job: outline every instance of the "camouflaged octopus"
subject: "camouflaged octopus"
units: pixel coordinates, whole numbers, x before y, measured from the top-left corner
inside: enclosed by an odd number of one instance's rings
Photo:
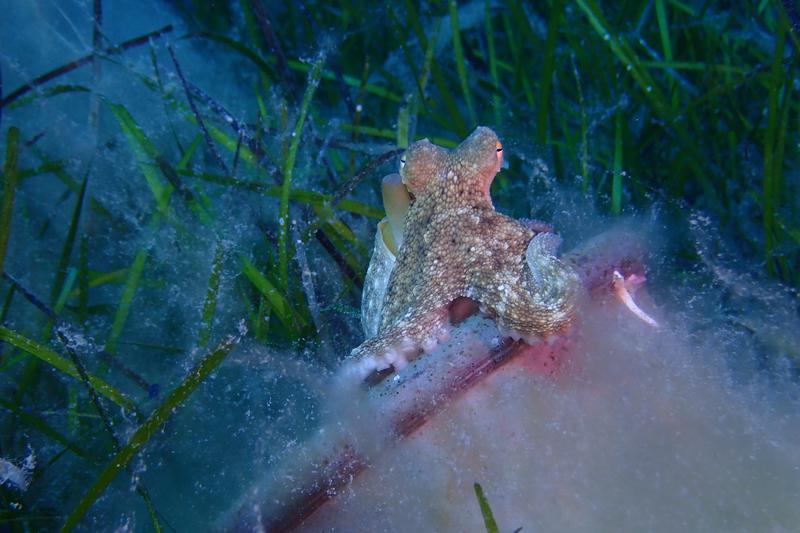
[[[428,352],[449,335],[449,307],[456,300],[468,298],[478,303],[481,312],[494,319],[503,333],[532,342],[560,333],[571,323],[574,314],[579,283],[575,272],[554,255],[560,238],[538,226],[518,221],[495,211],[488,190],[503,161],[502,144],[490,128],[479,127],[453,151],[434,145],[426,139],[412,144],[401,159],[401,174],[387,177],[384,182],[384,198],[388,215],[378,228],[375,249],[365,284],[362,315],[367,340],[351,352],[345,366],[364,377],[392,366],[398,371],[421,352]]]

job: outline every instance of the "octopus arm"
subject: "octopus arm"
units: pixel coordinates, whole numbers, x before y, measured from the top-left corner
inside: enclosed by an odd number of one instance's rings
[[[536,308],[542,316],[547,317],[547,329],[551,331],[542,332],[542,336],[556,332],[566,327],[573,317],[574,310],[579,293],[580,282],[576,272],[557,257],[555,253],[561,241],[560,237],[552,233],[539,233],[531,240],[526,250],[525,259],[531,282],[529,286],[532,307]]]
[[[423,351],[430,352],[439,342],[449,337],[449,309],[447,305],[441,305],[427,311],[414,313],[386,329],[374,337],[368,339],[352,351],[345,363],[345,369],[363,379],[375,371],[381,372],[391,367],[399,371]]]

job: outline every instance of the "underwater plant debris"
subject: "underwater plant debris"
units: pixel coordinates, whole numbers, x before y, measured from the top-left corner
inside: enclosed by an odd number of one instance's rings
[[[214,531],[226,528],[244,503],[260,523],[269,523],[282,495],[302,492],[301,476],[340,439],[355,441],[342,479],[317,508],[292,524],[297,531],[483,531],[490,515],[498,531],[795,530],[800,522],[800,383],[800,145],[796,11],[790,2],[723,4],[650,0],[631,2],[411,1],[402,3],[144,0],[140,2],[72,0],[61,2],[4,2],[0,26],[0,531]],[[452,150],[479,125],[490,126],[502,142],[503,164],[489,191],[496,211],[561,239],[560,255],[585,245],[598,265],[580,302],[557,368],[549,357],[514,357],[453,396],[432,395],[460,356],[511,342],[488,316],[462,317],[436,358],[424,354],[400,372],[376,372],[367,386],[340,381],[342,361],[364,341],[361,304],[378,224],[384,217],[382,178],[398,172],[405,149],[422,138]],[[396,413],[410,413],[402,439],[392,433]],[[615,265],[614,260],[636,249],[637,264]],[[442,398],[430,412],[413,403]],[[621,282],[612,284],[613,265],[620,266]]]

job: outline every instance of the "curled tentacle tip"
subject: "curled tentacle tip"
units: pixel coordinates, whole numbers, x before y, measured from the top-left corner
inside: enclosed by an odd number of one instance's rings
[[[389,232],[383,230],[385,242],[388,239],[387,246],[396,254],[404,240],[403,229],[406,215],[411,201],[409,193],[406,187],[402,182],[401,176],[395,173],[384,177],[382,183],[382,196],[389,226],[386,230]]]
[[[613,279],[612,283],[615,294],[628,309],[637,317],[652,327],[658,328],[659,324],[636,304],[631,295],[628,289],[629,281],[631,286],[635,288],[642,284],[644,280],[644,276],[632,275],[627,281],[620,272],[616,270],[613,273]],[[636,276],[636,279],[630,279]]]

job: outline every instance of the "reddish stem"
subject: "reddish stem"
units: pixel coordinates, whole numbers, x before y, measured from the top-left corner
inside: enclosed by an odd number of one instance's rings
[[[542,342],[533,346],[506,338],[496,347],[481,354],[476,353],[456,362],[452,371],[439,367],[435,379],[424,379],[430,368],[404,374],[398,382],[386,378],[391,372],[375,373],[368,380],[374,394],[390,408],[384,411],[390,413],[388,448],[408,437],[422,427],[438,413],[476,385],[522,354],[532,360],[562,359],[569,351],[569,337],[563,337],[554,344]],[[294,530],[371,465],[368,459],[358,448],[357,442],[349,442],[345,436],[343,442],[328,448],[324,459],[312,458],[305,480],[302,471],[298,471],[298,486],[279,494],[273,489],[267,497],[256,494],[248,498],[223,527],[231,531],[251,531],[254,527],[271,532],[284,532]],[[588,295],[599,298],[609,293],[612,283],[611,277],[615,269],[627,275],[642,272],[643,245],[632,233],[617,230],[608,232],[592,239],[563,258],[578,271]],[[424,392],[403,395],[403,387],[408,386],[419,386]],[[271,508],[275,500],[281,500],[279,509],[275,512]],[[254,516],[253,509],[259,509],[258,516]]]

